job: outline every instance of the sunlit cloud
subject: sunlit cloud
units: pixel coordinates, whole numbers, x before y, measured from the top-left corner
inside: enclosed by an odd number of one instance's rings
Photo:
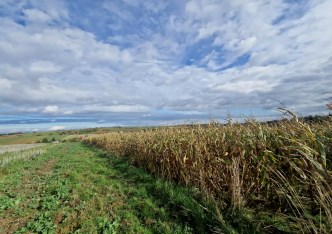
[[[135,125],[183,122],[189,119],[204,120],[211,118],[224,118],[230,112],[238,116],[253,115],[263,118],[278,117],[278,113],[274,110],[281,102],[302,115],[328,113],[323,99],[332,86],[332,45],[330,41],[332,37],[332,2],[327,0],[285,1],[217,1],[213,0],[163,1],[146,1],[140,2],[127,0],[109,1],[85,1],[78,3],[74,1],[45,1],[26,0],[22,1],[0,1],[0,116],[66,117],[89,117],[104,119],[118,125]]]
[[[47,130],[51,131],[56,131],[65,129],[65,126],[53,126]]]
[[[59,109],[58,106],[54,106],[56,105],[52,106],[46,106],[43,111],[43,113],[51,114],[58,113]]]

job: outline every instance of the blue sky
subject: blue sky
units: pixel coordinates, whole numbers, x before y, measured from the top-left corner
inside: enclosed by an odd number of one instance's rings
[[[0,132],[22,129],[35,129],[34,124],[44,124],[39,128],[44,130],[55,126],[68,128],[101,125],[110,126],[178,124],[187,121],[205,121],[212,118],[223,120],[230,112],[236,118],[252,115],[260,119],[279,118],[280,114],[275,109],[280,106],[279,101],[300,114],[326,114],[325,100],[332,88],[332,0],[276,0],[272,1],[216,0],[161,1],[107,0],[92,1],[88,0],[1,0],[0,5]]]

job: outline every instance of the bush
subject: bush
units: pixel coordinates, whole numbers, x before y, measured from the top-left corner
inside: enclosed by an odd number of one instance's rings
[[[48,138],[47,139],[46,137],[42,139],[41,143],[49,143]]]

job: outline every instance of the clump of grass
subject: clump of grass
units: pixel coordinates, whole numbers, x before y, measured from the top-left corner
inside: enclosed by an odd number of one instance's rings
[[[108,150],[122,157],[126,157],[133,163],[163,178],[190,186],[199,188],[202,195],[216,202],[216,214],[220,216],[220,222],[223,223],[222,213],[229,212],[234,216],[248,217],[252,223],[256,223],[259,232],[266,232],[285,231],[311,233],[327,233],[332,230],[332,187],[331,164],[332,140],[331,135],[332,129],[331,118],[321,123],[306,123],[294,118],[270,124],[263,124],[251,119],[244,124],[230,123],[223,125],[213,121],[208,125],[198,125],[161,128],[129,133],[112,133],[89,137],[84,142]]]

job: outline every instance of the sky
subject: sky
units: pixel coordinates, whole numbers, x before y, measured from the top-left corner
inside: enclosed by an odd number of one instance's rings
[[[0,132],[43,130],[104,126],[128,126],[167,125],[188,122],[202,122],[212,119],[224,120],[230,114],[236,119],[251,116],[264,120],[281,117],[275,109],[283,105],[301,115],[318,114],[327,114],[324,98],[332,96],[332,0],[166,0],[162,1],[148,0],[0,0]]]

